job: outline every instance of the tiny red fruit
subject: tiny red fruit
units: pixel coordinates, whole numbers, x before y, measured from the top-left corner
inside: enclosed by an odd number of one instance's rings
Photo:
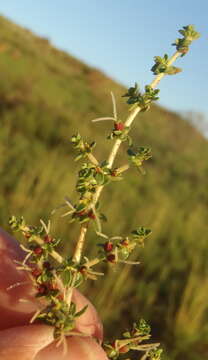
[[[53,283],[48,283],[47,286],[47,288],[49,291],[58,290],[57,284],[56,284],[52,282]]]
[[[86,215],[86,211],[84,210],[83,210],[79,212],[76,212],[76,216],[81,217],[85,215]]]
[[[84,266],[82,266],[79,270],[80,273],[84,275],[85,273],[86,275],[87,270],[88,269]]]
[[[121,245],[127,247],[129,245],[129,241],[125,239],[124,241],[123,239],[120,243]]]
[[[111,176],[114,177],[118,176],[117,175],[117,171],[116,170],[112,170],[111,172]]]
[[[116,122],[114,125],[115,130],[118,131],[123,131],[125,126],[124,125],[122,122]]]
[[[115,263],[115,259],[116,259],[114,254],[111,254],[107,256],[107,260],[112,263]]]
[[[53,239],[51,236],[47,234],[47,235],[44,236],[44,242],[46,243],[50,243],[54,240]]]
[[[42,271],[40,269],[36,268],[34,268],[31,273],[33,276],[37,278],[37,277],[41,275]]]
[[[47,289],[46,285],[43,284],[39,286],[38,289],[38,293],[42,295],[46,294],[47,290]]]
[[[36,255],[41,255],[43,253],[43,249],[41,247],[37,247],[33,250]]]
[[[107,252],[111,252],[113,249],[113,243],[109,241],[105,243],[104,246],[104,250]]]
[[[31,234],[27,233],[24,233],[25,238],[28,239],[31,237]]]
[[[91,209],[88,213],[88,217],[94,220],[95,220],[96,216],[95,218],[95,215]]]

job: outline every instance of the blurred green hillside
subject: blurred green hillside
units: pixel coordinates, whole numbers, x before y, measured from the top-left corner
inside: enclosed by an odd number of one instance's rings
[[[199,360],[208,358],[208,307],[207,303],[208,285],[207,268],[208,248],[207,242],[208,206],[207,178],[208,174],[208,143],[198,131],[177,115],[155,105],[149,112],[139,115],[132,135],[135,143],[152,147],[154,158],[146,163],[146,176],[141,176],[133,169],[121,183],[109,184],[102,198],[102,209],[109,219],[102,230],[109,235],[127,234],[137,225],[149,226],[153,232],[152,236],[147,240],[145,248],[137,253],[142,265],[137,267],[121,266],[114,270],[108,269],[108,276],[96,283],[90,283],[83,290],[97,306],[106,326],[106,335],[118,334],[138,317],[143,317],[151,323],[155,340],[162,340],[171,360]],[[87,138],[98,142],[95,151],[97,159],[105,160],[112,145],[106,138],[110,130],[109,122],[94,124],[90,120],[96,117],[110,115],[112,111],[110,91],[114,92],[118,102],[121,118],[125,117],[128,110],[121,96],[124,92],[124,88],[107,77],[99,71],[90,67],[67,54],[54,48],[47,39],[40,38],[0,16],[0,128],[0,224],[8,230],[8,219],[11,214],[23,215],[29,223],[36,224],[40,218],[47,220],[50,216],[51,210],[62,202],[65,194],[75,201],[74,186],[76,182],[76,172],[80,164],[74,163],[72,150],[69,139],[77,130]],[[67,248],[62,251],[69,251],[73,248],[78,231],[77,225],[71,224],[58,213],[53,216],[53,233],[66,239]],[[91,230],[86,251],[90,256],[95,250],[94,244],[97,240]],[[126,160],[125,147],[118,160],[118,164],[123,164]]]

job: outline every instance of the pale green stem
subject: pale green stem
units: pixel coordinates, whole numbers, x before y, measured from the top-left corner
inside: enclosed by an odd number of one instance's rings
[[[99,164],[99,163],[95,157],[94,158],[93,154],[89,153],[88,155],[87,153],[87,156],[90,161],[90,162],[96,166],[100,165]]]
[[[75,251],[75,253],[73,259],[74,260],[78,262],[80,261],[82,251],[85,239],[86,231],[87,233],[87,228],[83,229],[81,226],[81,230]],[[111,168],[113,164],[116,157],[118,151],[122,142],[120,139],[117,139],[113,147],[108,159],[108,167]],[[126,120],[125,125],[126,127],[130,127],[139,112],[141,111],[141,107],[138,106],[132,110]],[[154,89],[157,85],[166,74],[164,73],[159,73],[161,74],[157,75],[150,85]],[[93,203],[94,206],[97,202],[100,196],[103,189],[103,186],[99,186],[94,196]],[[181,54],[177,50],[169,60],[167,64],[169,66],[173,65],[172,64],[177,58],[181,56]]]
[[[82,225],[80,231],[79,237],[77,242],[76,245],[75,251],[73,257],[72,261],[79,263],[80,261],[83,248],[85,239],[85,237],[87,230],[87,226]]]

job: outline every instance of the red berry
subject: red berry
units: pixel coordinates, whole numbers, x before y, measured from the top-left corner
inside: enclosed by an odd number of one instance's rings
[[[128,240],[122,240],[120,243],[121,245],[127,247],[129,244]]]
[[[124,125],[122,122],[116,122],[114,125],[115,130],[118,131],[123,131],[125,126]]]
[[[107,260],[112,263],[115,263],[115,255],[113,254],[111,254],[107,256]]]
[[[113,243],[109,241],[105,243],[104,246],[104,250],[107,252],[111,252],[113,249]]]
[[[41,247],[37,247],[33,250],[36,255],[41,255],[43,253],[43,249]]]
[[[88,269],[84,266],[82,266],[79,270],[79,271],[81,274],[85,274],[87,270]]]
[[[25,238],[28,239],[31,237],[31,234],[27,233],[24,233]]]
[[[86,215],[86,214],[85,210],[83,210],[79,212],[76,212],[76,216],[81,217],[85,215]]]
[[[94,220],[96,218],[95,215],[91,209],[88,213],[88,217]]]
[[[39,286],[38,289],[38,293],[42,295],[46,294],[47,293],[47,289],[46,285],[43,284]]]
[[[53,291],[53,290],[57,290],[58,289],[57,284],[53,283],[48,283],[47,286],[48,290]]]
[[[114,177],[118,176],[117,175],[117,174],[116,170],[112,170],[111,172],[111,176]]]
[[[34,268],[31,273],[32,273],[33,276],[36,277],[40,276],[42,272],[40,269],[36,268]]]
[[[53,239],[50,235],[45,235],[44,238],[44,242],[46,243],[50,243],[54,240]]]

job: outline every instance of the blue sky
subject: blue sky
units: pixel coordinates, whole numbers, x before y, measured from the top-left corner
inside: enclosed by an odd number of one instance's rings
[[[208,117],[208,70],[207,66],[208,50],[208,0],[202,0],[179,0],[170,1],[164,0],[78,0],[74,1],[68,0],[7,0],[0,3],[0,13],[8,17],[17,23],[31,29],[37,34],[49,38],[54,45],[69,52],[87,63],[100,69],[116,80],[128,86],[132,85],[136,80],[142,87],[153,79],[150,69],[153,64],[153,57],[157,55],[172,54],[174,49],[170,44],[178,37],[177,30],[188,24],[194,24],[203,36],[193,44],[189,53],[178,61],[177,66],[184,68],[183,72],[177,75],[167,77],[160,83],[161,97],[160,103],[170,109],[181,112],[191,111],[202,112]]]

